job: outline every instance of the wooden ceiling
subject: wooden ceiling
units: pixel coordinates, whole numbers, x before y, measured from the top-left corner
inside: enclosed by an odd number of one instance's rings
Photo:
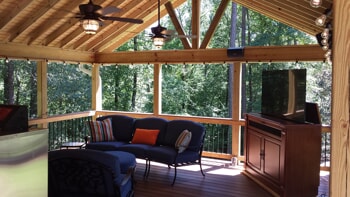
[[[0,57],[9,56],[20,56],[21,51],[26,50],[30,50],[34,51],[38,48],[51,51],[60,50],[86,53],[90,56],[97,52],[101,52],[105,53],[112,52],[124,43],[157,21],[157,0],[94,0],[93,2],[104,7],[112,5],[122,9],[122,11],[112,16],[140,19],[144,21],[142,24],[137,24],[121,22],[106,22],[98,31],[96,35],[89,35],[85,34],[80,24],[79,19],[74,18],[79,11],[78,4],[85,4],[89,0],[0,0]],[[311,7],[308,0],[232,0],[235,2],[309,34],[314,35],[322,31],[322,28],[315,25],[315,19],[321,15],[332,4],[332,0],[323,0],[322,6],[316,9]],[[190,0],[170,0],[171,6],[176,8],[185,2]],[[161,0],[161,16],[168,14],[165,5],[169,0]],[[198,9],[197,5],[194,9]]]

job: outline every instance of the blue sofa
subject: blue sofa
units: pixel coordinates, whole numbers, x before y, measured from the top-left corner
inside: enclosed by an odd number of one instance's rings
[[[175,182],[177,173],[177,167],[179,166],[195,164],[199,164],[202,175],[205,176],[201,165],[201,159],[205,134],[205,127],[201,124],[192,121],[184,120],[170,120],[170,121],[157,117],[153,117],[137,119],[122,115],[111,115],[107,116],[103,116],[96,119],[98,121],[102,121],[109,118],[112,122],[113,133],[115,141],[90,142],[86,144],[86,149],[91,149],[105,151],[125,151],[134,154],[137,158],[144,159],[146,162],[144,176],[148,177],[150,170],[151,162],[159,162],[174,167],[175,171],[172,186]],[[132,143],[133,137],[137,128],[144,129],[160,130],[154,145],[138,143]],[[179,136],[184,130],[190,131],[192,136],[188,146],[183,152],[179,153],[179,150],[174,146]]]
[[[48,196],[53,197],[85,197],[89,196],[120,197],[134,197],[132,173],[135,166],[130,166],[130,168],[125,174],[121,170],[121,164],[118,156],[105,152],[95,150],[77,149],[67,149],[63,150],[48,151]]]

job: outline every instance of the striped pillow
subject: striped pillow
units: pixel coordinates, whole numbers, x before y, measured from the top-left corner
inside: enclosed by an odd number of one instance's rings
[[[90,129],[91,137],[91,142],[109,141],[113,141],[115,140],[113,134],[112,126],[112,122],[109,118],[102,121],[88,121],[88,125]]]
[[[183,130],[177,139],[176,143],[175,144],[175,148],[178,149],[178,153],[183,153],[181,152],[185,151],[189,144],[191,140],[192,134],[190,131],[186,130],[184,130],[184,132]]]

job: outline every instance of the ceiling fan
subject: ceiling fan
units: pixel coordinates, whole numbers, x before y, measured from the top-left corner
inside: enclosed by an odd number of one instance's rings
[[[143,20],[139,19],[127,18],[108,16],[108,15],[119,12],[122,10],[114,6],[108,6],[103,8],[99,5],[94,4],[91,0],[86,4],[80,4],[79,7],[80,12],[81,13],[77,14],[76,18],[79,18],[84,29],[86,34],[96,34],[96,33],[99,28],[99,27],[103,25],[103,21],[107,20],[114,21],[126,22],[139,24],[143,23]]]
[[[169,30],[166,28],[160,25],[160,0],[158,0],[158,25],[154,27],[151,28],[152,35],[151,33],[150,35],[153,42],[153,43],[157,49],[161,48],[164,44],[166,42],[170,40],[175,37],[190,37],[195,38],[196,36],[179,35],[175,35],[175,30]]]
[[[167,30],[167,28],[161,26],[160,23],[160,0],[158,0],[158,25],[154,27],[151,28],[151,33],[152,31],[151,38],[156,48],[160,48],[163,46],[164,42],[170,40],[172,36],[173,36],[175,31],[173,30]]]

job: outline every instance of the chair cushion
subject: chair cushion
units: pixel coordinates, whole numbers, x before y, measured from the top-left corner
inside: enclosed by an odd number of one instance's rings
[[[191,140],[192,134],[192,133],[187,130],[183,130],[182,132],[177,139],[176,143],[175,144],[175,148],[179,149],[178,150],[178,153],[182,153],[188,146]]]
[[[92,142],[109,141],[113,141],[115,140],[113,134],[112,126],[112,122],[109,118],[102,121],[88,121],[88,125],[90,130],[91,136],[91,140]]]
[[[126,174],[128,172],[129,168],[135,168],[136,166],[136,159],[135,155],[132,154],[127,152],[121,151],[108,151],[104,152],[107,153],[111,155],[115,156],[119,158],[120,165],[120,169],[121,173]]]
[[[157,138],[159,133],[159,130],[155,129],[144,129],[136,128],[132,141],[133,144],[142,144],[155,145],[156,143]]]
[[[126,144],[128,144],[127,142],[117,141],[108,141],[110,142],[104,141],[106,142],[95,142],[86,144],[86,149],[90,149],[104,151],[108,151],[119,150],[120,147]]]

